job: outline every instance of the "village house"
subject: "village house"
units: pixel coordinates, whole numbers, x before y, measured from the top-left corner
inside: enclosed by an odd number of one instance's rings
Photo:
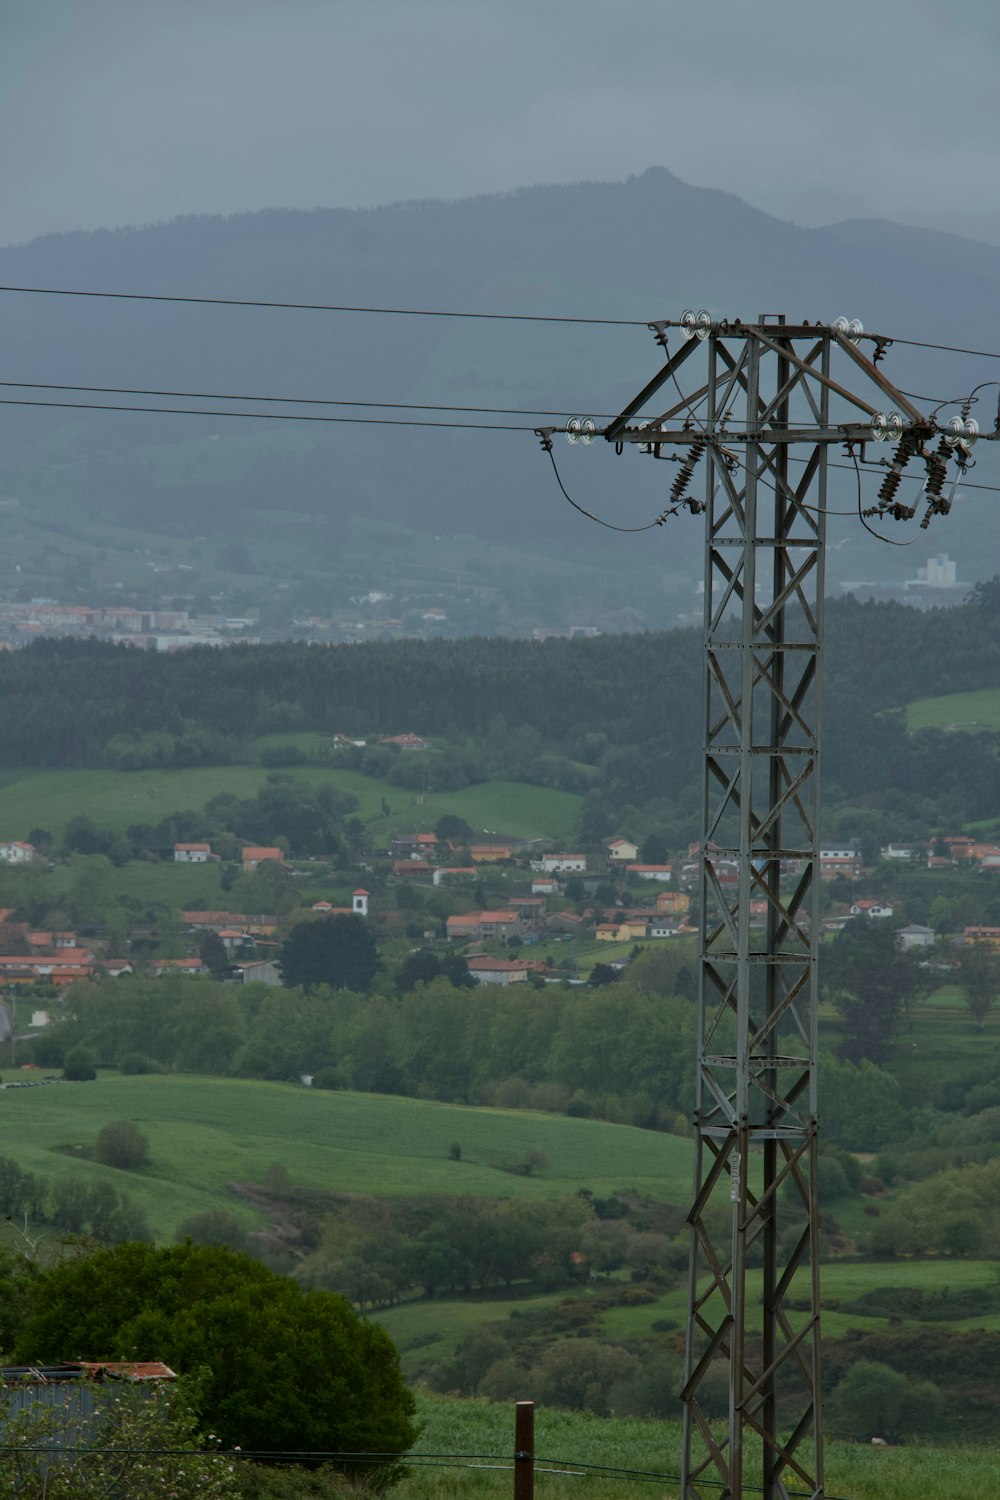
[[[631,878],[667,883],[671,880],[673,872],[672,864],[654,864],[628,863],[626,867],[626,872]]]
[[[394,858],[423,857],[436,850],[438,843],[436,834],[412,832],[393,836],[391,843],[391,852]]]
[[[612,864],[634,862],[638,857],[638,847],[632,842],[624,838],[617,838],[606,846],[608,859]]]
[[[462,940],[467,941],[495,937],[503,941],[522,934],[522,925],[518,914],[511,910],[496,911],[481,911],[449,916],[446,920],[446,934],[449,941]]]
[[[253,938],[241,929],[233,929],[223,928],[217,935],[227,953],[231,955],[244,947],[253,946]]]
[[[36,852],[33,845],[27,842],[19,841],[11,841],[0,844],[0,862],[8,864],[20,864],[29,863],[34,860]]]
[[[963,943],[967,945],[971,944],[984,946],[992,953],[1000,952],[1000,927],[981,926],[966,926],[963,931]]]
[[[77,945],[77,933],[72,930],[57,931],[33,930],[28,932],[26,940],[29,948],[33,953],[54,952],[61,950],[74,949]]]
[[[211,859],[212,855],[210,844],[206,843],[175,843],[173,857],[176,863],[206,863]]]
[[[478,876],[475,866],[439,866],[434,869],[432,879],[435,887],[439,887],[443,884],[461,883],[473,880]]]
[[[532,868],[540,870],[545,874],[559,873],[574,874],[586,872],[587,866],[586,856],[582,854],[570,853],[551,853],[543,855],[540,861],[533,863]]]
[[[428,875],[431,871],[432,867],[429,862],[416,856],[412,856],[405,859],[394,861],[392,867],[393,875],[399,878],[411,878]]]
[[[530,971],[540,967],[523,960],[507,960],[479,954],[466,959],[467,970],[479,984],[498,984],[504,986],[526,982]]]
[[[691,903],[690,895],[683,891],[668,891],[656,891],[655,898],[655,908],[658,914],[671,914],[681,916],[689,911]]]
[[[280,986],[282,981],[280,965],[275,959],[261,959],[261,960],[239,963],[233,967],[233,980],[237,983],[261,983],[274,987]]]
[[[890,842],[880,849],[880,859],[884,861],[899,860],[908,861],[913,859],[915,851],[913,845]]]
[[[179,973],[195,977],[208,975],[210,970],[200,957],[188,957],[176,959],[158,958],[153,959],[150,964],[151,972],[157,977],[172,973]]]
[[[493,863],[509,861],[511,857],[511,850],[509,846],[496,844],[475,844],[469,846],[469,856],[475,864]]]
[[[369,892],[363,888],[356,888],[352,893],[352,905],[348,907],[335,906],[331,903],[323,900],[313,903],[311,910],[325,916],[342,915],[356,915],[364,918],[368,917],[368,910]]]
[[[548,896],[558,894],[561,888],[559,882],[554,877],[538,876],[531,880],[531,895],[536,896]]]
[[[385,737],[381,740],[381,744],[398,746],[401,751],[415,751],[426,750],[430,748],[430,742],[411,732],[389,737]]]
[[[611,912],[604,912],[604,920],[595,927],[595,936],[598,941],[637,941],[643,939],[663,938],[676,936],[680,926],[678,919],[672,915],[658,914],[654,912],[634,910],[617,915]]]
[[[242,868],[244,873],[251,873],[259,864],[272,861],[284,864],[284,852],[277,846],[247,846],[242,849]]]
[[[189,931],[200,933],[211,931],[218,934],[223,928],[237,928],[253,936],[271,936],[277,925],[277,916],[267,914],[242,914],[223,911],[207,911],[191,910],[182,912],[182,917]]]
[[[892,918],[893,912],[893,907],[885,902],[875,899],[862,899],[850,905],[850,913],[851,917],[862,916],[872,919]]]
[[[94,972],[94,955],[88,948],[72,947],[50,956],[30,955],[0,956],[0,984],[23,984],[46,980],[57,986],[62,986],[91,976]]]
[[[863,874],[864,868],[860,852],[854,845],[841,845],[839,846],[821,847],[819,856],[820,876],[821,880],[829,880],[841,876],[850,879],[857,879]]]
[[[932,928],[918,924],[911,924],[897,931],[897,940],[901,949],[905,951],[916,948],[932,948],[935,944],[937,935],[936,931]]]
[[[544,898],[533,896],[515,896],[508,899],[509,908],[517,913],[525,930],[533,932],[538,930],[541,925],[545,914],[546,906]]]

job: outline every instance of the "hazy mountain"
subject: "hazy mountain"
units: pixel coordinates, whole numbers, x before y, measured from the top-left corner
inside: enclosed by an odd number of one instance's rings
[[[737,197],[688,185],[662,167],[623,182],[537,188],[452,203],[419,202],[366,210],[269,211],[230,218],[191,217],[146,228],[47,236],[0,252],[2,284],[355,305],[638,318],[676,315],[688,304],[743,318],[781,310],[794,319],[860,316],[871,331],[979,348],[1000,344],[1000,250],[960,238],[878,221],[855,221],[809,231],[759,212]],[[301,547],[311,562],[357,545],[361,521],[432,535],[462,533],[500,547],[559,549],[619,571],[656,564],[690,602],[702,552],[697,522],[656,533],[661,550],[601,531],[565,507],[532,432],[483,433],[10,408],[0,413],[0,483],[25,514],[54,510],[84,529],[97,522],[179,537],[255,540],[295,513],[319,528]],[[647,329],[195,306],[2,294],[4,379],[172,391],[613,412],[648,379],[660,360]],[[834,557],[839,578],[912,574],[927,555],[948,550],[969,580],[992,574],[993,505],[967,503],[900,557],[851,527]],[[615,459],[602,452],[557,452],[572,494],[588,507],[625,524],[646,520],[661,507],[665,485],[661,466]],[[884,369],[906,387],[947,398],[997,374],[995,363],[895,345]],[[44,399],[133,402],[136,398],[11,391]],[[532,424],[540,418],[497,415],[480,420]],[[975,476],[995,482],[996,468],[981,462]],[[501,588],[517,570],[509,557],[501,568]]]

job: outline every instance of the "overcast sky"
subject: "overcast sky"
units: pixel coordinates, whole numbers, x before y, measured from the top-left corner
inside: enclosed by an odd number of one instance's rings
[[[661,164],[695,185],[723,188],[780,217],[811,225],[853,216],[878,216],[969,234],[1000,244],[1000,7],[995,0],[640,0],[201,0],[0,0],[0,243],[18,242],[48,231],[144,224],[188,213],[228,213],[270,207],[356,207],[420,197],[452,198],[545,182],[618,180]]]

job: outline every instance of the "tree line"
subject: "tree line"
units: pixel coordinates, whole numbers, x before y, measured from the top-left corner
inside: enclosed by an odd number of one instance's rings
[[[247,740],[272,731],[338,731],[372,739],[407,727],[448,743],[428,758],[396,755],[381,745],[342,754],[365,770],[406,784],[445,790],[498,774],[589,794],[588,829],[599,840],[630,809],[673,835],[696,818],[698,734],[702,671],[701,633],[685,631],[537,642],[489,638],[371,643],[336,648],[299,643],[207,648],[160,656],[98,641],[44,640],[0,658],[0,690],[6,709],[0,729],[0,767],[185,765],[247,758]],[[930,611],[844,599],[829,602],[825,663],[825,791],[828,816],[848,810],[842,834],[875,812],[879,830],[905,832],[992,815],[1000,799],[1000,765],[996,736],[906,731],[901,710],[913,698],[980,687],[1000,670],[1000,586],[995,579],[959,608]]]
[[[470,988],[459,964],[437,962],[421,980],[419,955],[411,955],[395,974],[385,973],[369,994],[316,982],[307,988],[227,985],[183,976],[102,978],[69,987],[54,1023],[30,1044],[36,1062],[60,1068],[70,1059],[131,1072],[170,1070],[281,1081],[310,1076],[315,1086],[592,1117],[685,1134],[694,1096],[695,1042],[694,975],[683,945],[646,950],[633,960],[626,976],[592,990],[559,985]],[[907,1134],[909,1118],[894,1078],[868,1058],[823,1056],[821,1064],[825,1138],[853,1150],[879,1150]]]

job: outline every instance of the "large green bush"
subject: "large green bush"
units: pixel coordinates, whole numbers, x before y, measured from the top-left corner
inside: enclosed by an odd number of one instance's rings
[[[207,1372],[199,1387],[197,1417],[227,1445],[260,1452],[404,1453],[416,1438],[413,1397],[403,1383],[396,1350],[384,1330],[359,1318],[345,1298],[325,1291],[306,1291],[247,1256],[224,1248],[188,1244],[163,1248],[133,1242],[54,1266],[31,1283],[30,1304],[14,1353],[18,1361],[35,1363],[75,1357],[159,1359],[183,1375]],[[370,1477],[376,1482],[392,1477],[391,1465],[374,1465]]]

